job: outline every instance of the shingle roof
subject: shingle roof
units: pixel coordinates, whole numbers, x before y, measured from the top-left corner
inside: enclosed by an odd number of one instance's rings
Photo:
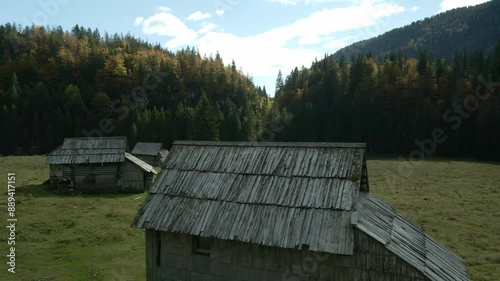
[[[467,281],[467,277],[464,263],[459,257],[425,233],[423,229],[400,215],[380,199],[360,190],[365,173],[364,144],[300,143],[223,143],[201,142],[175,142],[162,172],[156,181],[133,223],[136,227],[161,231],[195,235],[286,248],[299,248],[307,244],[310,250],[335,254],[351,255],[354,251],[353,238],[355,228],[369,235],[395,254],[426,275],[432,281]]]
[[[156,170],[154,170],[153,166],[150,165],[138,158],[129,153],[125,153],[125,158],[141,168],[144,171],[150,173],[157,174]]]
[[[160,163],[162,167],[166,161],[167,157],[168,157],[169,151],[164,149],[160,150]]]
[[[48,155],[47,162],[49,164],[73,164],[96,163],[116,163],[123,162],[127,145],[127,141],[126,137],[108,137],[104,138],[66,138],[62,146],[52,152]]]
[[[350,225],[350,214],[359,191],[360,180],[353,181],[353,175],[361,175],[364,156],[364,145],[320,143],[308,144],[284,143],[221,143],[199,142],[175,142],[162,172],[157,180],[135,222],[136,227],[212,237],[286,248],[300,247],[305,244],[312,250],[341,254],[353,254],[353,229]]]
[[[384,245],[387,249],[395,254],[426,275],[430,280],[455,281],[463,281],[468,280],[465,265],[462,259],[431,237],[418,225],[412,222],[401,215],[383,201],[367,193],[360,193],[358,206],[359,220],[356,227],[369,235]]]
[[[135,146],[131,153],[134,155],[142,155],[153,156],[157,156],[160,151],[162,148],[162,144],[160,143],[146,143],[138,142]]]

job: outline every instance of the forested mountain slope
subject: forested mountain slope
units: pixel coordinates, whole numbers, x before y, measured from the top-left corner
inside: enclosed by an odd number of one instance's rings
[[[387,54],[393,51],[401,51],[406,55],[416,58],[420,50],[425,49],[436,58],[451,58],[457,53],[470,53],[480,50],[491,52],[495,45],[496,41],[500,36],[500,0],[493,0],[480,5],[455,9],[434,16],[388,32],[377,37],[350,45],[336,52],[333,56],[337,61],[343,56],[349,60],[353,55],[361,53],[371,53],[374,57]]]
[[[276,97],[281,112],[281,117],[289,120],[290,125],[278,135],[278,139],[290,141],[321,141],[366,142],[370,152],[403,154],[405,158],[415,158],[435,156],[478,157],[500,161],[500,40],[491,53],[476,52],[455,55],[452,60],[434,59],[423,50],[416,59],[407,57],[397,52],[381,57],[375,58],[370,55],[358,55],[349,62],[342,59],[338,62],[331,56],[313,63],[311,68],[295,69],[282,81],[278,78]]]
[[[64,137],[124,135],[129,137],[131,145],[137,140],[170,143],[175,139],[226,140],[256,140],[271,109],[271,103],[264,90],[255,86],[250,78],[233,64],[225,65],[218,54],[213,57],[203,57],[194,49],[186,49],[173,53],[130,36],[109,35],[76,26],[68,33],[59,28],[48,30],[42,27],[21,27],[7,24],[0,26],[0,129],[4,136],[0,140],[0,154],[46,152],[61,144]]]

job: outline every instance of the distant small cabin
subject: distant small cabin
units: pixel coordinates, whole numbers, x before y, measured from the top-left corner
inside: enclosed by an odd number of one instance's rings
[[[51,186],[68,188],[80,192],[88,192],[92,193],[97,192],[109,193],[118,192],[142,192],[153,184],[153,178],[156,173],[152,166],[146,163],[140,159],[126,152],[127,148],[127,139],[124,137],[110,137],[106,138],[66,138],[63,144],[48,155],[47,162],[50,166],[49,171]]]
[[[175,142],[163,170],[133,222],[134,226],[145,230],[147,280],[235,280],[239,281],[268,280],[365,281],[467,281],[466,268],[462,259],[430,236],[419,226],[401,215],[383,201],[370,194],[364,144],[312,143],[259,143]]]
[[[162,165],[168,154],[168,151],[162,148],[163,144],[159,143],[150,143],[138,142],[132,151],[132,154],[147,163],[154,166],[162,166]]]

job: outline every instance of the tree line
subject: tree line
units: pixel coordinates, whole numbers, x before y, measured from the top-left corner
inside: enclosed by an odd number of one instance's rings
[[[401,52],[393,52],[387,55],[374,57],[370,54],[359,54],[348,61],[343,57],[338,61],[330,56],[314,62],[310,68],[295,69],[285,78],[278,74],[275,102],[281,111],[293,116],[291,124],[279,135],[278,139],[290,141],[367,142],[369,151],[376,153],[407,154],[417,150],[429,156],[470,157],[500,160],[500,39],[493,52],[487,54],[480,51],[472,53],[458,53],[450,60],[434,57],[423,49],[416,58],[407,57]],[[435,133],[440,134],[438,144],[432,139]]]
[[[161,142],[168,146],[176,139],[225,140],[257,140],[271,110],[272,104],[264,88],[255,86],[250,76],[245,74],[234,62],[225,66],[218,52],[213,56],[200,55],[195,48],[187,48],[173,53],[159,46],[148,43],[128,35],[101,35],[99,31],[76,26],[69,32],[63,31],[61,27],[54,28],[17,26],[13,24],[0,25],[0,129],[4,135],[0,140],[1,154],[28,153],[47,153],[60,145],[65,137],[76,137],[122,135],[127,136],[132,146],[136,141]]]
[[[101,35],[99,31],[76,26],[68,33],[61,28],[27,27],[6,24],[0,26],[0,129],[4,135],[0,140],[0,154],[47,153],[61,145],[65,137],[107,136],[120,135],[128,136],[131,147],[136,141],[160,142],[169,147],[174,140],[289,141],[366,142],[370,152],[406,154],[418,149],[431,156],[500,158],[500,98],[498,91],[500,76],[500,42],[492,52],[457,53],[452,59],[435,58],[429,53],[422,50],[415,59],[400,52],[392,52],[383,56],[360,54],[349,59],[326,56],[321,60],[315,60],[309,68],[295,68],[288,75],[278,74],[274,98],[269,97],[265,88],[258,87],[234,62],[226,65],[219,55],[201,55],[196,49],[188,48],[173,52],[128,35]],[[437,129],[442,129],[438,143],[428,144]]]

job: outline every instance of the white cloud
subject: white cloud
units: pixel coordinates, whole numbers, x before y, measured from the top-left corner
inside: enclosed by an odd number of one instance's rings
[[[378,0],[361,0],[361,2],[344,8],[338,8],[324,9],[284,26],[274,28],[262,33],[251,36],[242,37],[222,31],[216,31],[217,25],[205,21],[197,31],[189,27],[178,18],[169,13],[160,13],[145,19],[142,23],[143,32],[147,34],[156,34],[170,37],[164,45],[171,50],[188,45],[197,47],[201,54],[214,55],[217,51],[227,64],[234,59],[237,64],[256,79],[264,77],[275,77],[279,69],[287,72],[296,67],[303,65],[309,66],[314,59],[323,57],[325,52],[331,53],[355,40],[366,39],[378,35],[389,27],[390,16],[405,11],[404,7],[397,4],[385,3]],[[358,36],[340,38],[335,35],[339,32],[351,31]]]
[[[308,49],[300,49],[284,47],[279,44],[272,44],[272,42],[265,43],[265,39],[261,36],[251,37],[238,37],[232,34],[221,32],[210,32],[198,40],[198,47],[201,54],[214,54],[218,51],[226,63],[234,59],[238,65],[253,76],[275,76],[279,68],[288,70],[300,65],[306,60],[308,64],[316,57],[322,56],[320,52]]]
[[[340,31],[346,31],[370,26],[387,25],[380,20],[396,13],[402,12],[406,9],[402,6],[384,3],[374,5],[372,1],[367,1],[360,5],[344,8],[326,9],[313,13],[309,17],[301,19],[289,25],[276,28],[261,35],[271,40],[271,42],[278,42],[283,45],[290,40],[297,39],[304,44],[313,41],[317,41],[314,43],[321,43],[316,39],[322,36],[330,35]],[[372,32],[366,30],[368,37],[378,35],[377,32]]]
[[[172,9],[168,8],[170,7],[163,6],[159,6],[158,9],[159,11],[166,12],[172,12]]]
[[[183,46],[189,45],[193,45],[194,41],[195,42],[198,35],[193,31],[191,31],[191,32],[180,35],[173,38],[165,43],[165,46],[170,49],[176,49]]]
[[[193,44],[196,40],[198,36],[195,31],[189,28],[179,19],[175,16],[171,14],[166,12],[162,12],[154,15],[146,19],[142,23],[142,28],[144,33],[149,35],[154,34],[165,36],[174,37],[174,38],[169,40],[165,45],[169,48],[176,48],[185,45]]]
[[[265,1],[278,3],[284,5],[292,5],[294,6],[298,4],[299,3],[304,3],[305,5],[314,4],[324,3],[331,2],[350,2],[348,1],[355,3],[359,2],[361,0],[267,0]]]
[[[298,43],[303,46],[304,45],[315,45],[322,42],[323,40],[323,39],[317,36],[313,35],[306,35],[301,37],[300,36]]]
[[[329,40],[323,46],[324,49],[331,50],[337,50],[348,45],[349,43],[347,42],[351,42],[357,37],[353,36],[348,36],[339,39],[329,38]]]
[[[413,6],[411,9],[412,12],[415,12],[419,10],[421,8],[418,6]]]
[[[198,34],[202,34],[207,33],[211,31],[217,27],[218,26],[212,23],[204,22],[201,27],[202,28],[197,31]]]
[[[325,9],[285,26],[275,28],[263,33],[254,36],[240,37],[224,32],[210,32],[197,40],[197,46],[202,54],[215,54],[217,50],[226,62],[234,59],[244,70],[257,77],[270,76],[275,76],[279,69],[286,71],[290,70],[297,66],[308,65],[316,58],[322,57],[324,52],[323,47],[330,52],[343,47],[357,37],[353,36],[341,38],[335,38],[334,33],[341,31],[366,28],[359,37],[368,38],[379,34],[375,27],[380,25],[383,29],[387,24],[383,19],[406,10],[403,6],[386,3],[377,4],[372,1],[365,1],[361,5],[345,8]],[[293,40],[297,40],[299,47],[292,47]],[[305,48],[314,44],[314,48]],[[322,44],[318,49],[317,44]]]
[[[266,0],[269,2],[275,2],[285,5],[296,5],[298,1],[296,0]]]
[[[209,13],[202,13],[201,11],[197,11],[189,15],[187,19],[190,21],[197,21],[210,18],[212,15]]]
[[[223,16],[225,12],[224,9],[218,9],[220,10],[216,10],[215,13],[216,15],[220,17],[221,16]]]
[[[134,22],[134,26],[135,24],[136,26],[141,24],[144,20],[144,18],[142,17],[137,17]]]
[[[481,4],[488,1],[489,0],[443,0],[440,6],[440,8],[439,12],[442,12],[461,7],[472,6],[476,5]]]

